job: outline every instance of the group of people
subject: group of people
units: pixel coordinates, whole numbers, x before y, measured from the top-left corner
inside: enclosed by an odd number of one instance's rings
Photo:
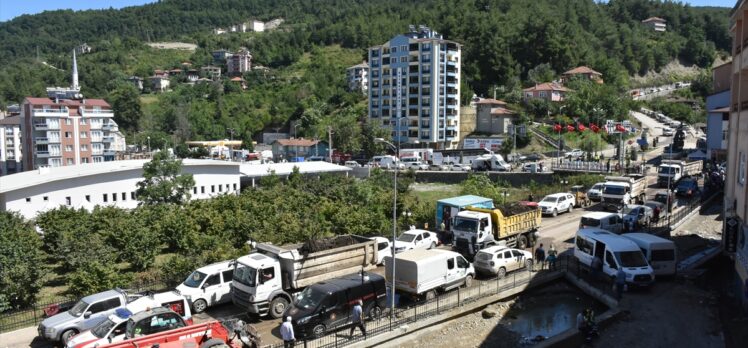
[[[541,243],[535,251],[534,255],[535,259],[535,264],[537,268],[538,266],[540,271],[545,269],[546,261],[548,264],[548,270],[556,270],[556,263],[558,254],[556,250],[552,244],[548,251],[547,255],[542,243]]]
[[[349,335],[352,338],[356,328],[359,328],[366,339],[366,329],[364,323],[364,318],[362,306],[363,304],[361,300],[357,300],[351,310],[351,320],[352,322]],[[296,339],[291,317],[287,316],[280,327],[280,333],[284,343],[284,348],[293,348],[295,344]]]

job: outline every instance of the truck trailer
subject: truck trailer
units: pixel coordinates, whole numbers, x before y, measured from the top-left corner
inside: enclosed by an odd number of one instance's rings
[[[541,224],[541,212],[538,207],[528,206],[516,203],[497,208],[489,209],[474,207],[468,207],[457,215],[451,230],[453,235],[453,248],[470,260],[481,249],[496,244],[500,241],[504,241],[506,245],[523,249],[529,246],[533,246],[537,238],[536,232]]]
[[[352,235],[347,235],[324,240],[306,242],[303,246],[294,245],[286,248],[268,244],[257,244],[251,254],[235,259],[232,295],[233,304],[246,309],[249,314],[263,316],[269,315],[273,318],[281,318],[283,313],[292,301],[294,294],[311,284],[346,275],[375,268],[378,258],[376,241],[368,238]]]

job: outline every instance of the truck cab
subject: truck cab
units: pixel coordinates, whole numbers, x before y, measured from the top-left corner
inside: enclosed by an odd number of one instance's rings
[[[602,201],[603,207],[609,210],[618,210],[623,205],[630,203],[631,199],[630,197],[631,185],[623,182],[606,182],[603,188]]]
[[[677,165],[667,164],[661,164],[658,168],[658,175],[657,182],[659,187],[664,187],[668,186],[669,181],[671,187],[676,184],[682,175],[682,170],[681,166]]]
[[[453,248],[460,250],[464,250],[463,254],[473,255],[478,250],[474,250],[474,245],[478,245],[477,249],[482,249],[495,243],[494,237],[492,232],[494,227],[492,223],[491,216],[487,213],[472,211],[460,211],[454,219],[452,226],[453,240]]]
[[[280,264],[277,259],[261,253],[253,253],[236,259],[233,277],[233,294],[232,299],[234,304],[248,309],[249,313],[255,313],[263,316],[268,314],[275,318],[280,318],[291,302],[291,296],[283,290]]]

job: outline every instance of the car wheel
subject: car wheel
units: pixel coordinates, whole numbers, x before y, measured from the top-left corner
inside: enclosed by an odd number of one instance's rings
[[[74,336],[78,334],[78,333],[79,332],[74,329],[70,329],[62,333],[61,338],[62,342],[66,345],[67,345],[68,341]]]
[[[289,303],[285,298],[279,296],[273,299],[270,304],[270,314],[272,318],[277,319],[282,318],[283,314],[288,307]]]
[[[533,260],[531,259],[527,259],[524,264],[525,268],[529,270],[532,269],[533,265]]]
[[[504,278],[506,274],[506,271],[505,267],[500,267],[497,273],[498,278]]]
[[[429,249],[433,249],[436,248],[436,244],[435,242],[431,242]]]
[[[467,275],[464,282],[464,286],[467,288],[470,288],[472,284],[473,278],[473,276],[471,275]]]
[[[320,337],[324,336],[326,332],[326,328],[325,325],[321,324],[317,324],[317,325],[313,327],[312,332],[315,338],[316,337]]]
[[[382,313],[382,309],[377,305],[375,304],[371,304],[373,305],[370,305],[367,311],[367,314],[369,318],[373,320],[377,320],[381,317]]]
[[[569,205],[568,212],[568,213],[572,213],[573,209],[573,205]]]
[[[202,313],[207,308],[207,304],[205,300],[201,299],[199,299],[193,302],[193,308],[195,313]]]
[[[552,213],[553,218],[554,217],[557,217],[558,213],[557,209],[554,209]]]

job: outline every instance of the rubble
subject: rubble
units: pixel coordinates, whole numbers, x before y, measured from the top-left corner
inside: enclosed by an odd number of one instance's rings
[[[359,243],[354,239],[350,236],[338,236],[330,238],[313,240],[309,240],[302,245],[298,250],[301,253],[306,255],[307,254],[351,245]]]

